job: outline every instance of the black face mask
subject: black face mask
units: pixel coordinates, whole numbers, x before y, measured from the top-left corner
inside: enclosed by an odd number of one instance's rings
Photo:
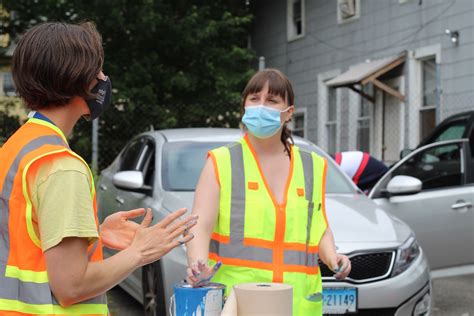
[[[98,82],[91,91],[91,95],[92,94],[96,95],[96,97],[92,99],[87,99],[85,100],[89,108],[90,112],[90,117],[87,119],[91,121],[99,117],[107,108],[111,102],[112,86],[109,77],[106,77],[106,80],[98,79]]]

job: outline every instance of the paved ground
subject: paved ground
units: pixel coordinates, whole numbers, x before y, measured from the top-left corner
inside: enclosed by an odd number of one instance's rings
[[[456,277],[442,278],[433,280],[434,304],[432,316],[474,316],[474,275],[465,275]],[[113,316],[136,316],[143,315],[142,310],[142,306],[135,300],[120,288],[116,287],[110,291],[108,297],[110,310]]]
[[[451,315],[456,316],[474,316],[474,275],[467,275],[463,276],[436,279],[433,280],[434,304],[432,315],[437,316]]]
[[[123,290],[120,287],[116,286],[108,292],[107,296],[108,300],[109,310],[112,316],[139,316],[143,315],[143,308],[141,304],[136,301],[136,300]]]

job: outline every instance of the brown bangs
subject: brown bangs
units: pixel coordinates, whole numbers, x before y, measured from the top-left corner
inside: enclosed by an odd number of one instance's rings
[[[258,72],[250,79],[242,94],[242,104],[244,104],[246,98],[249,94],[256,93],[260,92],[264,87],[267,82],[269,86],[269,94],[276,95],[282,97],[286,101],[288,105],[294,105],[294,93],[291,84],[284,74],[278,70],[269,68]]]

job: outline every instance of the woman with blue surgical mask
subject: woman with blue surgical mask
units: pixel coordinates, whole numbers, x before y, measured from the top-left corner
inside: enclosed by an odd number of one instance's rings
[[[347,256],[336,253],[333,236],[326,217],[325,202],[325,182],[327,163],[324,158],[293,145],[293,141],[288,124],[294,112],[294,95],[292,85],[286,76],[276,69],[266,69],[255,74],[248,83],[242,94],[242,123],[246,132],[239,141],[210,151],[196,188],[193,213],[199,216],[200,222],[191,230],[195,237],[188,245],[188,282],[198,287],[209,281],[225,284],[227,296],[234,285],[242,283],[269,282],[287,283],[293,286],[293,315],[322,315],[322,286],[318,258],[332,269],[338,279],[346,278],[352,268]]]
[[[252,135],[258,138],[269,138],[277,134],[282,127],[290,120],[294,107],[295,106],[287,106],[281,97],[277,95],[276,96],[269,93],[268,88],[268,82],[260,93],[254,93],[250,96],[249,101],[245,108],[245,113],[241,121]],[[287,108],[283,110],[279,110],[283,106]],[[281,115],[286,112],[288,114]],[[252,104],[256,102],[259,104]]]

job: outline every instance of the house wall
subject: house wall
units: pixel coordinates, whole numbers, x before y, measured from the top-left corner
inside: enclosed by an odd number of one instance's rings
[[[429,54],[436,53],[439,64],[441,94],[438,120],[458,112],[474,109],[474,34],[474,1],[468,0],[447,1],[439,0],[409,0],[401,4],[399,0],[360,0],[360,18],[343,24],[337,24],[337,0],[305,0],[305,34],[301,39],[287,41],[287,0],[255,0],[251,2],[255,18],[251,35],[251,44],[258,56],[265,56],[266,67],[275,67],[286,73],[294,85],[296,97],[296,107],[307,107],[308,120],[307,136],[310,140],[322,142],[318,136],[318,112],[317,107],[326,101],[321,99],[322,94],[318,89],[318,75],[330,72],[344,72],[351,66],[365,61],[397,55],[404,50],[409,50],[408,59],[404,66],[404,92],[407,98],[404,104],[404,146],[412,147],[419,142],[418,111],[421,95],[420,91],[416,91],[418,56],[422,56],[428,46]],[[340,99],[340,125],[339,150],[355,150],[354,119],[357,115],[357,107],[360,97],[346,88],[342,88]],[[445,29],[458,30],[460,34],[458,45],[454,45],[445,33]]]

